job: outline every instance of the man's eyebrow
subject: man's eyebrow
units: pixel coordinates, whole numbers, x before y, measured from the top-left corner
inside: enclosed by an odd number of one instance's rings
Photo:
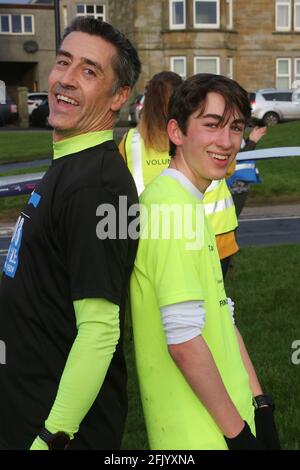
[[[85,57],[84,57],[80,59],[82,60],[82,62],[89,65],[93,66],[97,69],[98,69],[103,75],[104,71],[100,63],[93,61],[92,60]]]
[[[73,58],[73,55],[69,52],[65,50],[61,49],[60,48],[57,54],[57,56],[65,56],[71,59]]]
[[[90,65],[94,67],[99,70],[102,74],[104,73],[103,69],[100,63],[94,61],[88,58],[84,57],[82,57],[81,60],[82,63]],[[73,55],[69,52],[63,49],[60,49],[57,55],[60,56],[64,56],[70,58],[68,59],[73,59]]]

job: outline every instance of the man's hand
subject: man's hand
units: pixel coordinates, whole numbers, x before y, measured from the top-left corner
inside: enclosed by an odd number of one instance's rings
[[[252,434],[249,426],[246,420],[244,427],[240,433],[236,437],[232,438],[227,438],[229,437],[223,436],[226,442],[229,450],[266,450],[266,448],[261,441]]]
[[[48,445],[39,437],[37,437],[34,441],[30,448],[30,450],[49,450]]]
[[[267,450],[281,450],[281,448],[275,423],[274,418],[274,412],[272,407],[268,406],[264,406],[256,409],[255,412],[255,420],[256,432],[257,438],[263,442]]]

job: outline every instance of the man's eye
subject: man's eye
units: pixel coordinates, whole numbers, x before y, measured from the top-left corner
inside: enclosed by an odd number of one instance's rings
[[[95,72],[91,69],[85,69],[84,72],[87,76],[88,75],[95,76]]]
[[[68,65],[68,62],[64,60],[60,59],[58,60],[57,61],[58,66],[59,65],[64,65],[62,66]]]

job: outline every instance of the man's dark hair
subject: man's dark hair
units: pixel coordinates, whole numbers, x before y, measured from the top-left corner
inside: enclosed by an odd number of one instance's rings
[[[198,110],[200,115],[204,112],[207,99],[207,94],[211,92],[218,93],[224,98],[225,104],[223,115],[221,120],[221,124],[225,125],[233,111],[237,111],[245,120],[245,124],[249,122],[251,117],[251,107],[247,93],[236,81],[220,75],[201,73],[203,74],[197,74],[189,78],[174,91],[169,101],[168,112],[168,120],[175,119],[184,135],[186,135],[188,125],[188,121],[191,114]],[[176,145],[170,141],[170,156],[174,156],[176,151]]]
[[[101,37],[101,38],[115,46],[117,50],[117,54],[112,61],[112,66],[116,76],[116,80],[112,92],[113,95],[120,88],[126,86],[133,87],[138,79],[141,69],[141,64],[136,50],[131,43],[125,36],[125,35],[108,23],[102,21],[91,17],[76,17],[72,22],[70,26],[65,29],[63,39],[72,32],[81,32]]]

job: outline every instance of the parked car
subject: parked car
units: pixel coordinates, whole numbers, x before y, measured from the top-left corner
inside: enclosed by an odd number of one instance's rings
[[[49,108],[48,97],[44,99],[44,100],[39,106],[32,111],[30,118],[30,123],[32,126],[39,127],[51,127],[49,124],[48,120],[49,112]]]
[[[27,100],[28,104],[28,112],[29,116],[31,115],[33,110],[37,108],[48,96],[48,93],[46,92],[30,92],[29,91]]]
[[[17,110],[17,106],[10,96],[6,93],[6,104],[0,103],[0,126],[4,126],[4,125],[12,123],[17,120],[18,116]]]
[[[270,126],[278,123],[284,121],[300,119],[300,89],[297,90],[269,88],[270,89],[262,89],[249,93],[249,97],[252,109],[252,118],[261,122],[265,125]]]
[[[128,120],[130,124],[130,125],[134,126],[138,124],[140,116],[140,113],[143,107],[145,96],[144,94],[139,94],[130,105],[129,112]]]

